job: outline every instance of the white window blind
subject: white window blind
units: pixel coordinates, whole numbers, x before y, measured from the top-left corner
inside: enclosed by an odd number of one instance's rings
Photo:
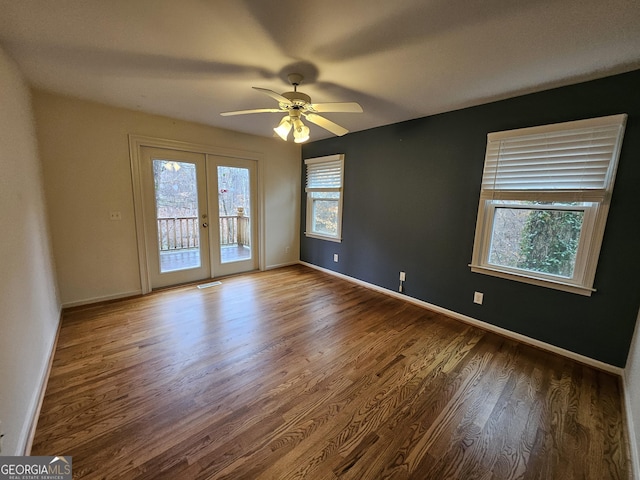
[[[328,160],[324,157],[320,159],[312,159],[305,162],[307,167],[306,176],[306,192],[319,191],[339,191],[342,186],[342,177],[343,161],[341,156],[335,156],[340,158]]]
[[[622,114],[593,119],[493,133],[489,134],[481,189],[485,191],[539,191],[562,190],[572,191],[597,190],[603,191],[609,189],[612,183],[627,115]]]

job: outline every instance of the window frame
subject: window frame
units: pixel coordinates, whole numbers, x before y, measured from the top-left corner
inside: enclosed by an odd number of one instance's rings
[[[488,135],[487,152],[479,203],[474,245],[470,267],[472,272],[479,273],[588,296],[595,292],[593,285],[609,207],[626,120],[625,114],[606,117],[494,133]],[[574,130],[603,124],[620,126],[617,135],[602,188],[590,188],[565,190],[539,187],[526,190],[522,189],[501,189],[491,188],[491,178],[487,178],[491,140],[497,138],[517,139],[542,133],[568,132]],[[494,233],[495,210],[502,207],[535,210],[579,210],[584,212],[574,267],[574,272],[571,278],[490,263],[492,237]],[[577,202],[581,205],[568,206],[541,204],[526,204],[531,201],[569,203]],[[543,154],[539,157],[541,162],[547,157]],[[495,170],[500,168],[499,161]]]
[[[340,243],[342,239],[343,196],[344,174],[344,154],[336,154],[332,155],[305,159],[306,179],[305,185],[306,201],[306,223],[304,235],[308,237],[331,241]],[[312,193],[338,193],[338,197],[336,200],[328,199],[321,199],[325,201],[333,201],[337,202],[337,228],[336,235],[332,235],[315,231],[314,203],[319,199],[313,197]],[[336,184],[335,180],[331,186],[310,186],[310,164],[315,167],[324,166],[338,165],[339,171],[339,180]]]

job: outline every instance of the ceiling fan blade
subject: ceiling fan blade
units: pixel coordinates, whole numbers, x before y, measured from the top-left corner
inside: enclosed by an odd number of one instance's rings
[[[358,103],[354,102],[335,102],[331,103],[326,103],[310,104],[310,110],[317,112],[331,112],[354,113],[362,113],[363,111],[362,107]]]
[[[285,97],[271,90],[257,87],[251,87],[254,89],[262,92],[271,97],[280,103],[286,104],[287,105],[291,105],[291,101]]]
[[[304,115],[306,119],[315,124],[333,133],[338,136],[341,136],[349,132],[348,130],[333,122],[319,115],[312,113],[306,113]]]
[[[274,108],[262,108],[260,109],[255,109],[235,111],[223,112],[220,113],[221,116],[228,116],[248,114],[259,113],[268,113],[283,112],[283,110]]]

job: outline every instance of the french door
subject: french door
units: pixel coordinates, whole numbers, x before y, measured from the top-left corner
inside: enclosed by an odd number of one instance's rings
[[[212,269],[216,276],[226,275],[258,269],[257,250],[257,236],[256,219],[258,218],[256,204],[257,178],[256,161],[207,155],[207,164],[209,191],[209,213],[216,219],[210,232]]]
[[[141,154],[144,189],[144,217],[148,270],[152,288],[156,288],[199,280],[211,277],[210,253],[208,227],[209,223],[207,207],[206,164],[206,156],[202,154],[155,148],[142,147]]]
[[[143,186],[143,209],[148,271],[151,289],[191,282],[252,270],[257,268],[256,202],[256,162],[162,148],[141,147],[140,155]]]

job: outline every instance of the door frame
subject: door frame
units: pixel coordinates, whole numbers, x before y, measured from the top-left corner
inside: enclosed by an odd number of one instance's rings
[[[205,145],[132,134],[128,136],[134,208],[140,279],[142,294],[150,293],[152,289],[149,268],[149,253],[147,247],[147,238],[154,233],[147,231],[145,224],[145,215],[149,215],[144,208],[145,201],[143,185],[141,148],[145,147],[158,148],[196,153],[201,154],[250,160],[256,161],[257,175],[257,226],[258,246],[257,250],[259,270],[264,270],[265,252],[264,198],[262,161],[264,157],[263,153],[250,151]]]

